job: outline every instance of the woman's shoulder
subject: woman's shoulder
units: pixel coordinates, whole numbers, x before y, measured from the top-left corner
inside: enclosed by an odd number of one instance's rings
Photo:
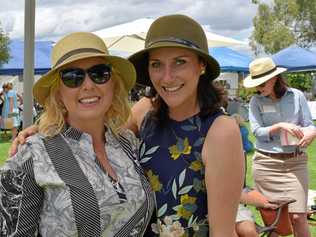
[[[290,87],[292,88],[288,88],[288,91],[294,94],[295,95],[297,95],[301,97],[304,96],[305,97],[303,92],[301,90],[294,88]]]
[[[11,91],[8,91],[7,95],[8,97],[12,97],[16,95],[16,92],[13,90],[9,90]]]
[[[146,114],[152,108],[152,104],[150,99],[146,97],[143,97],[133,105],[131,109],[134,116],[137,116]]]
[[[43,156],[45,148],[42,141],[43,137],[43,136],[37,133],[37,134],[31,136],[27,138],[25,143],[18,146],[18,148],[17,152],[14,156],[9,158],[6,162],[11,168],[18,167],[22,167],[22,165],[31,159],[36,161],[36,157],[39,157]]]
[[[237,124],[234,119],[227,115],[221,115],[217,117],[216,118],[212,125],[209,129],[208,132],[208,136],[216,137],[220,138],[219,137],[229,138],[229,136],[237,131],[240,132],[239,126]]]

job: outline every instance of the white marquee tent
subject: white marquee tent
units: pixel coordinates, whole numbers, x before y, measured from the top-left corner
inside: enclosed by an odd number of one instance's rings
[[[121,24],[100,30],[93,32],[103,39],[110,50],[112,50],[128,52],[129,54],[135,52],[144,48],[144,40],[146,36],[148,30],[150,26],[154,20],[153,18],[142,18],[133,21]],[[206,30],[205,26],[204,28],[208,41],[208,46],[211,47],[229,46],[246,45],[246,43],[242,41],[212,33]]]

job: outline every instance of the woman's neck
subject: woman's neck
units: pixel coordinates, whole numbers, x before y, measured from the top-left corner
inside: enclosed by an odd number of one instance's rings
[[[275,93],[276,92],[272,92],[269,96],[272,101],[275,102],[279,99],[279,97],[278,99]]]
[[[91,121],[87,122],[75,121],[68,121],[68,124],[73,127],[78,129],[81,131],[90,135],[93,141],[93,143],[100,143],[104,144],[105,140],[104,136],[105,130],[105,128],[106,130],[103,119],[99,121]]]
[[[200,111],[200,107],[197,102],[195,105],[186,107],[187,108],[180,107],[182,108],[169,108],[169,117],[174,120],[178,121],[182,121],[187,119],[199,113]]]

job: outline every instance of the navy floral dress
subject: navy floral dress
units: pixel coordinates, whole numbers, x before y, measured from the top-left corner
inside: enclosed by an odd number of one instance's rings
[[[156,197],[157,207],[156,215],[158,219],[150,227],[152,228],[146,236],[154,236],[159,233],[162,236],[192,236],[201,237],[208,236],[209,229],[208,225],[207,208],[207,195],[205,183],[205,171],[201,155],[204,140],[211,125],[215,118],[223,113],[219,112],[209,116],[203,117],[198,114],[188,119],[179,122],[170,119],[167,126],[163,127],[157,125],[151,117],[151,113],[147,114],[142,125],[140,134],[142,141],[140,148],[140,161],[149,179]]]

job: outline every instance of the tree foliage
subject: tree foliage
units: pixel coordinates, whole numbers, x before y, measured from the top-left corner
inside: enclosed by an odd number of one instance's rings
[[[302,91],[310,91],[312,87],[313,79],[313,78],[310,72],[305,72],[307,73],[301,72],[299,73],[290,73],[286,74],[287,82],[290,87],[293,87],[298,89]]]
[[[9,59],[10,55],[9,54],[9,40],[10,42],[8,35],[4,33],[4,32],[1,27],[1,23],[0,25],[0,67],[3,63],[7,63]]]
[[[298,89],[302,91],[309,91],[312,89],[313,83],[313,77],[311,73],[309,72],[300,72],[298,73],[286,73],[284,77],[289,87],[297,88]],[[242,81],[240,81],[239,90],[239,97],[242,101],[249,102],[251,97],[255,94],[256,94],[256,89],[254,88],[244,88],[242,85]]]
[[[259,0],[252,0],[253,3],[258,5],[257,15],[253,19],[254,30],[250,37],[250,44],[256,55],[262,52],[262,51],[268,54],[272,54],[295,43],[296,44],[304,48],[316,45],[316,0],[274,0],[272,5],[266,4]],[[290,87],[298,88],[303,91],[309,91],[312,86],[312,77],[310,72],[305,73],[291,73],[287,74],[287,80]]]
[[[254,30],[251,35],[250,40],[250,44],[255,53],[257,54],[263,51],[270,54],[274,53],[295,43],[303,47],[309,47],[316,43],[316,0],[274,0],[274,4],[270,6],[257,0],[252,0],[253,3],[258,5],[257,15],[253,19]]]

